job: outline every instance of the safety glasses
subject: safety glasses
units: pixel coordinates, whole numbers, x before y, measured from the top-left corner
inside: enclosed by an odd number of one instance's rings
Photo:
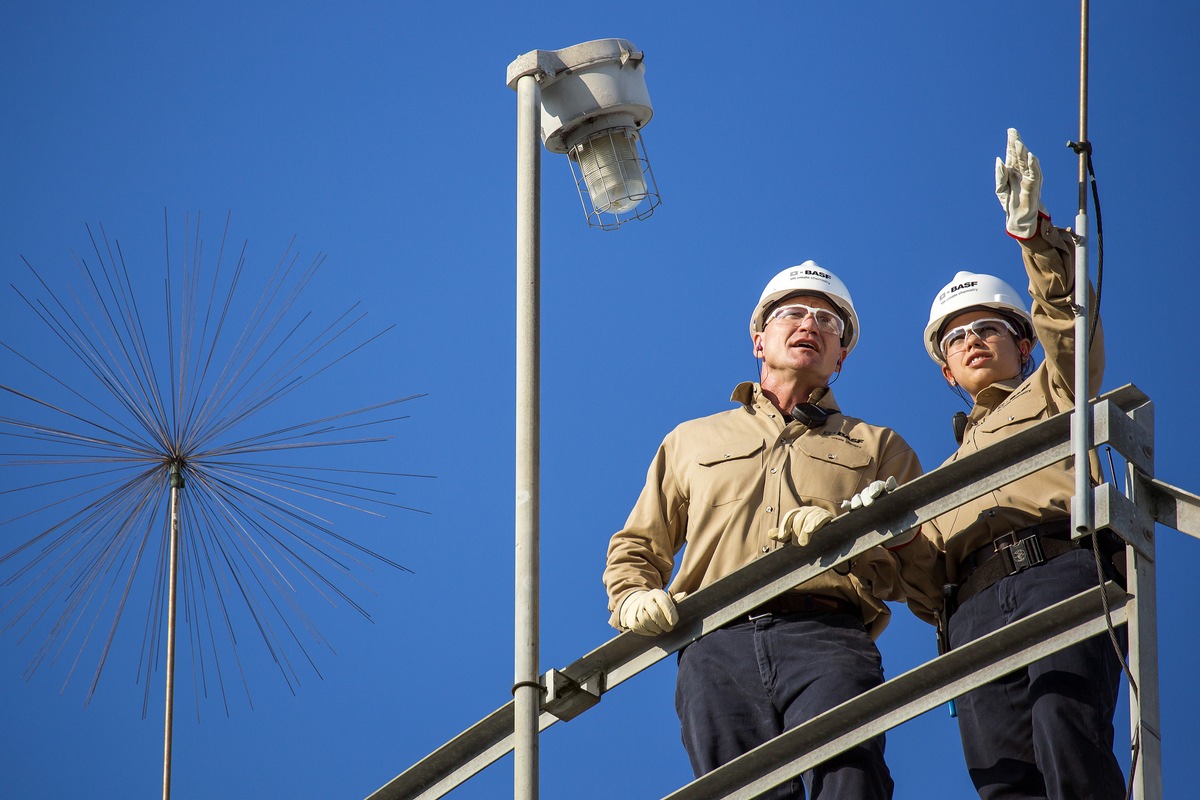
[[[982,318],[966,324],[952,328],[943,335],[940,345],[942,352],[948,357],[965,349],[968,332],[974,335],[979,339],[985,341],[994,341],[1007,332],[1015,337],[1019,337],[1017,330],[1006,320],[999,318]]]
[[[833,311],[821,308],[816,308],[797,303],[793,303],[778,308],[767,318],[767,323],[778,320],[794,327],[801,325],[807,318],[812,317],[815,325],[821,332],[832,334],[840,337],[844,329],[844,323],[841,317]]]

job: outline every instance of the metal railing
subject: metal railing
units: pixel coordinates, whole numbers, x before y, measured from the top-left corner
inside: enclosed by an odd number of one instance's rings
[[[1154,549],[1155,521],[1200,539],[1200,497],[1153,479],[1153,408],[1147,397],[1134,386],[1124,386],[1090,403],[1095,446],[1108,445],[1126,460],[1125,492],[1106,482],[1093,491],[1094,526],[1112,530],[1128,542],[1128,591],[1109,582],[954,650],[893,679],[789,731],[674,792],[669,800],[700,798],[750,798],[856,744],[885,731],[978,686],[1104,630],[1109,623],[1129,626],[1129,666],[1138,691],[1131,694],[1131,736],[1138,749],[1133,772],[1133,796],[1145,800],[1161,799]],[[970,500],[1072,455],[1070,414],[1060,414],[985,449],[922,476],[858,511],[832,520],[811,546],[780,549],[684,599],[678,605],[680,621],[672,632],[651,638],[622,633],[563,669],[551,669],[539,678],[545,690],[538,730],[582,714],[616,686],[768,599]],[[367,800],[405,800],[441,797],[513,749],[514,709],[510,701],[381,787]]]

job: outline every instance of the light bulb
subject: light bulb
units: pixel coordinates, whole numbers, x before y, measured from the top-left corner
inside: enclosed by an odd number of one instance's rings
[[[594,209],[600,213],[620,214],[633,210],[644,201],[647,195],[646,184],[636,146],[636,133],[625,129],[611,129],[595,135],[576,146],[571,154],[579,165]]]

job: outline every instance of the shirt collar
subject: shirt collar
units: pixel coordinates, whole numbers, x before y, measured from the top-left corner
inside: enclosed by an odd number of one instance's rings
[[[1019,376],[1009,379],[995,382],[984,389],[976,396],[974,405],[978,408],[993,410],[1009,396],[1024,381]]]
[[[747,407],[762,403],[774,408],[773,403],[762,394],[760,383],[747,381],[737,384],[731,395],[730,400]],[[808,402],[815,403],[828,410],[840,412],[840,409],[830,387],[826,386],[814,390],[808,398]]]

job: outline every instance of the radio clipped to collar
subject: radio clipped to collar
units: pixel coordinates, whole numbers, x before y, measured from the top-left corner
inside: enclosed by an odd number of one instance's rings
[[[961,445],[965,435],[968,420],[968,416],[965,412],[959,411],[954,413],[952,420],[955,439],[957,443]]]
[[[794,406],[790,413],[790,416],[810,429],[814,429],[822,427],[826,424],[830,416],[837,411],[823,408],[813,403],[802,403]]]

